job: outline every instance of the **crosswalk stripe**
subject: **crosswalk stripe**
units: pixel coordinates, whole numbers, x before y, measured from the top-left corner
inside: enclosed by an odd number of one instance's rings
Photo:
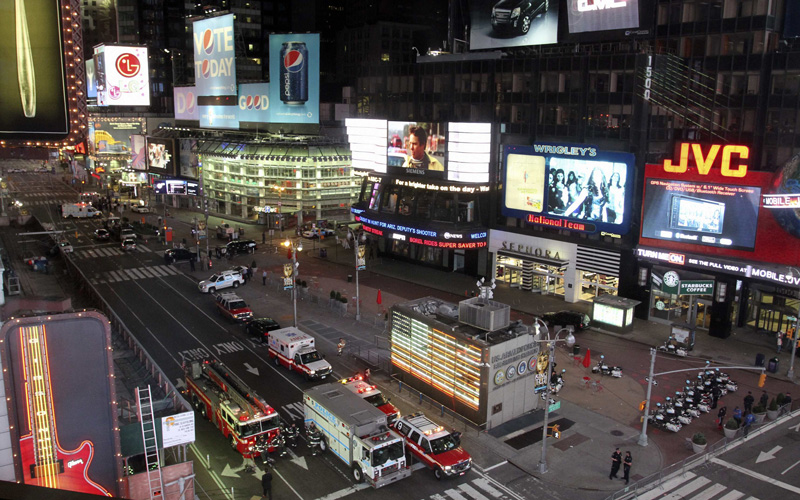
[[[724,491],[727,487],[721,484],[715,483],[714,484],[699,494],[694,496],[691,500],[709,500],[720,492]]]
[[[695,480],[687,484],[681,488],[663,497],[664,500],[680,500],[684,498],[691,493],[706,485],[712,481],[710,479],[701,476],[696,478]]]
[[[489,500],[488,498],[467,483],[458,486],[458,489],[462,491],[473,498],[477,500]]]
[[[166,265],[161,265],[163,266],[158,266],[160,270],[161,269],[166,271],[168,275],[176,275],[180,274],[174,267]]]
[[[124,273],[130,277],[130,279],[136,279],[136,275],[133,273],[131,269],[123,269]]]
[[[138,268],[138,270],[148,278],[153,278],[158,277],[158,274],[147,268]]]
[[[464,496],[459,493],[456,489],[449,489],[444,491],[446,495],[454,500],[467,500]]]
[[[478,486],[478,487],[487,492],[492,496],[496,498],[499,498],[503,496],[502,492],[494,488],[489,481],[489,480],[483,477],[480,477],[473,480],[472,482]]]
[[[151,267],[151,271],[158,275],[160,277],[167,276],[168,274],[162,269],[160,268],[163,266],[156,266],[152,268]]]
[[[446,500],[445,497],[439,494],[433,494],[435,495],[431,495],[430,499],[433,500]]]
[[[667,481],[651,490],[637,496],[637,500],[652,500],[679,485],[680,484],[697,477],[693,472],[688,472],[684,474],[671,479]]]
[[[119,273],[116,271],[110,271],[109,273],[114,280],[115,281],[120,281],[127,280],[127,276],[123,278],[121,273]]]
[[[129,270],[135,277],[136,275],[136,279],[141,279],[149,277],[145,275],[137,268],[132,268]]]
[[[742,493],[736,490],[733,490],[725,495],[719,499],[717,500],[737,500],[743,497],[745,493]]]

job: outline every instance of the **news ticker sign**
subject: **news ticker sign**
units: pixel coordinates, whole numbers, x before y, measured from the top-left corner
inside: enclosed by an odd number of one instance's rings
[[[487,231],[467,232],[441,232],[434,230],[411,227],[384,221],[378,221],[361,216],[356,219],[362,223],[363,231],[380,236],[385,236],[395,240],[427,246],[440,248],[459,249],[475,249],[487,247],[488,243],[488,235]]]
[[[713,259],[706,256],[700,256],[678,252],[674,252],[658,249],[642,247],[637,247],[634,254],[640,258],[655,261],[664,262],[670,264],[715,271],[750,278],[757,278],[776,283],[794,286],[800,286],[800,277],[793,274],[791,268],[777,266],[773,268],[769,268],[755,264],[745,264],[724,259]]]
[[[762,204],[764,208],[775,209],[796,208],[800,207],[800,194],[766,194],[762,196]]]

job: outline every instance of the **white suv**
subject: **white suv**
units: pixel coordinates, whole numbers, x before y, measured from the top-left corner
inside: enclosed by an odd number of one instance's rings
[[[244,284],[244,279],[241,273],[235,270],[227,270],[215,274],[206,280],[199,282],[198,287],[199,290],[204,293],[213,293],[217,290],[232,287],[237,288],[240,284]]]

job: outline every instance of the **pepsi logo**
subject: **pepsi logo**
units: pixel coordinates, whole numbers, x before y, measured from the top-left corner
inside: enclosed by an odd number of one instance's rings
[[[249,95],[245,96],[240,94],[239,99],[239,108],[243,110],[267,110],[269,106],[269,98],[265,95]]]
[[[195,104],[195,98],[192,92],[188,92],[186,95],[186,110],[189,114],[190,113],[194,112]]]
[[[300,72],[303,68],[305,63],[303,55],[300,51],[296,50],[289,50],[285,55],[283,61],[284,66],[287,71],[292,72]]]
[[[246,109],[252,109],[253,107],[253,100],[254,102],[253,96],[247,96],[246,99]]]
[[[214,40],[213,33],[211,29],[206,29],[203,33],[202,41],[203,45],[203,49],[206,54],[211,54],[214,50]]]
[[[201,69],[201,73],[203,77],[204,78],[209,78],[211,70],[210,67],[210,60],[206,59],[205,58],[202,62]]]

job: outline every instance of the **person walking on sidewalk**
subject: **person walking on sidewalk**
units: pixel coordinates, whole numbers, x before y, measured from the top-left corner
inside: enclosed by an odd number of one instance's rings
[[[344,338],[340,338],[338,343],[337,346],[338,352],[338,356],[341,356],[346,345]]]
[[[623,466],[625,484],[627,485],[629,481],[630,471],[632,464],[632,456],[630,451],[626,451],[626,455],[624,459]]]
[[[769,399],[768,395],[766,391],[763,391],[759,402],[760,406],[761,406],[766,409],[768,407]]]
[[[724,424],[724,420],[727,412],[727,408],[726,406],[722,406],[719,410],[718,412],[718,416],[717,421],[719,431],[720,430],[722,430]]]
[[[266,284],[267,276],[267,272],[265,268],[262,273],[262,285],[265,286]]]
[[[273,476],[270,469],[268,465],[267,465],[261,479],[262,486],[263,492],[263,497],[272,500],[272,494],[271,485]]]
[[[785,336],[784,332],[778,332],[777,337],[777,353],[780,353],[782,349],[783,340],[784,334]]]
[[[744,402],[744,413],[747,413],[752,412],[753,402],[754,404],[754,398],[751,391],[748,391],[748,393],[746,397],[745,395]]]
[[[756,419],[753,413],[747,413],[744,419],[744,421],[743,436],[746,438],[749,432],[751,426],[755,421]]]
[[[622,457],[619,448],[617,447],[611,457],[612,462],[611,471],[609,475],[609,479],[616,478],[621,465],[621,461]]]
[[[737,406],[736,406],[733,411],[733,412],[732,416],[739,426],[741,426],[742,422],[742,410]]]

